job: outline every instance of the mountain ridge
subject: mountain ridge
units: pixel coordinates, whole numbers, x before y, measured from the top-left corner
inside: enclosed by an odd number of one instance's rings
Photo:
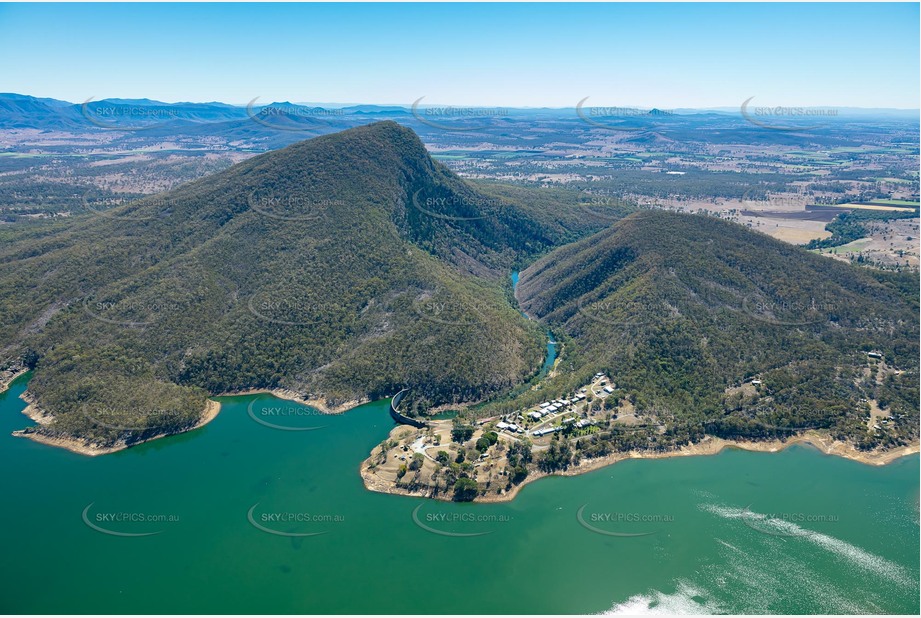
[[[311,140],[256,157],[172,191],[112,208],[94,204],[97,216],[74,222],[62,231],[8,247],[9,270],[0,277],[5,296],[1,313],[6,352],[36,357],[30,392],[38,406],[53,414],[54,421],[34,431],[101,441],[140,440],[167,425],[182,428],[195,423],[208,395],[250,388],[283,388],[336,402],[385,397],[404,387],[412,388],[422,404],[480,400],[515,384],[537,371],[542,354],[541,333],[509,304],[503,275],[517,259],[553,245],[525,210],[507,201],[479,194],[430,157],[414,132],[387,121]],[[101,409],[128,420],[98,423]],[[155,419],[158,405],[182,411]],[[420,210],[413,199],[432,204]],[[143,427],[125,432],[110,427]]]
[[[557,388],[570,388],[599,369],[607,373],[636,408],[679,428],[675,440],[698,439],[705,434],[745,439],[789,436],[794,431],[818,427],[867,447],[900,445],[917,440],[918,310],[917,275],[878,272],[832,261],[718,218],[648,210],[629,215],[602,232],[551,252],[521,273],[518,296],[524,309],[567,338],[573,380]],[[888,431],[876,436],[866,428],[870,403],[889,409],[893,419]],[[881,355],[879,363],[869,353]]]

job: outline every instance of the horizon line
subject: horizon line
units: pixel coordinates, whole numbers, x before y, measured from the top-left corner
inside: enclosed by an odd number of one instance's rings
[[[260,96],[248,102],[240,103],[216,100],[200,101],[164,101],[147,97],[133,97],[111,96],[103,98],[91,97],[83,101],[77,101],[49,96],[39,96],[14,92],[0,92],[0,97],[11,95],[36,99],[48,99],[73,105],[79,105],[117,100],[130,101],[147,101],[151,103],[167,105],[203,105],[216,104],[242,108],[253,107],[265,107],[276,104],[341,108],[364,106],[387,107],[396,107],[410,111],[414,108],[430,108],[445,107],[465,109],[491,109],[547,111],[562,110],[573,110],[579,107],[579,102],[569,106],[527,105],[500,105],[437,103],[419,103],[420,99],[413,103],[348,102],[275,100],[262,104],[253,104]],[[584,107],[612,107],[628,109],[674,111],[706,111],[727,112],[738,111],[745,101],[737,105],[691,106],[658,105],[652,106],[614,103],[589,105]],[[870,107],[830,104],[800,105],[777,103],[753,104],[756,107],[780,107],[802,109],[831,108],[841,110],[869,110],[909,112],[921,112],[921,107],[912,108],[892,107]]]

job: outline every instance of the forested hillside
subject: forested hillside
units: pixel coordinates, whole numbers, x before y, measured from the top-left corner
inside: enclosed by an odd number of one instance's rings
[[[2,255],[0,326],[4,358],[24,358],[36,367],[29,389],[37,404],[55,418],[42,432],[81,437],[104,444],[187,427],[198,421],[207,395],[249,388],[285,387],[335,403],[387,396],[406,386],[430,404],[478,400],[516,385],[538,370],[543,353],[542,333],[511,305],[506,282],[509,268],[561,243],[561,231],[511,201],[477,191],[431,159],[414,133],[388,121],[306,141],[247,161],[172,191],[109,210],[104,203],[92,205],[98,215],[6,234]],[[595,230],[607,223],[596,217]]]
[[[666,435],[653,439],[664,444],[699,438],[705,433],[726,437],[763,438],[789,435],[806,428],[828,428],[838,437],[852,439],[864,447],[901,444],[918,438],[918,275],[885,273],[834,262],[721,219],[645,210],[625,218],[604,231],[555,251],[522,272],[518,297],[527,311],[544,321],[567,341],[566,371],[555,382],[560,393],[584,383],[597,370],[607,371],[618,387],[618,395],[629,399],[640,411],[670,427]],[[870,408],[877,405],[893,416],[879,432],[868,428]]]
[[[35,368],[29,395],[54,419],[35,430],[106,445],[184,429],[196,425],[209,395],[255,388],[286,388],[333,406],[412,390],[413,409],[489,400],[480,413],[509,410],[582,385],[597,371],[606,371],[617,384],[616,398],[631,405],[659,429],[608,437],[606,446],[666,448],[708,435],[756,438],[783,436],[817,426],[867,447],[899,444],[918,438],[918,276],[878,272],[838,263],[720,219],[637,209],[584,193],[466,182],[432,159],[414,132],[389,121],[297,143],[162,194],[112,208],[103,196],[86,204],[93,215],[1,229],[0,362],[20,360]],[[544,355],[544,325],[565,343],[560,369],[537,390],[517,387],[536,374]],[[508,273],[527,265],[517,293],[524,309],[545,325],[525,320],[510,295]],[[870,432],[870,413],[888,415],[885,428]]]

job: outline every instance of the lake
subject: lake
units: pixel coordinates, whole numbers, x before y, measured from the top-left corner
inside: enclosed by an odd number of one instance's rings
[[[0,540],[6,557],[0,564],[3,613],[635,613],[639,612],[822,613],[919,613],[919,457],[907,457],[885,467],[871,467],[797,446],[777,454],[726,451],[716,456],[627,461],[577,477],[543,479],[525,487],[513,502],[498,504],[455,504],[367,492],[357,469],[372,447],[387,437],[392,425],[385,402],[372,403],[333,417],[266,395],[221,398],[222,413],[205,428],[92,459],[8,435],[31,423],[22,413],[26,375],[0,396],[0,462],[3,466]]]

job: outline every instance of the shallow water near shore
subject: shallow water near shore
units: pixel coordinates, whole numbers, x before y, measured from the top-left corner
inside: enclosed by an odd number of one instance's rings
[[[906,457],[886,466],[868,466],[797,445],[777,454],[727,450],[715,456],[626,461],[576,477],[543,479],[525,487],[511,503],[461,505],[374,493],[364,489],[357,466],[393,427],[385,402],[372,403],[332,417],[265,395],[226,397],[219,417],[203,428],[94,459],[8,435],[29,424],[21,398],[28,375],[0,396],[0,458],[5,509],[0,510],[0,537],[6,558],[0,564],[0,609],[5,613],[641,613],[653,612],[806,613],[918,613],[919,456]],[[255,421],[265,407],[284,408],[272,422],[294,430],[280,430]]]

